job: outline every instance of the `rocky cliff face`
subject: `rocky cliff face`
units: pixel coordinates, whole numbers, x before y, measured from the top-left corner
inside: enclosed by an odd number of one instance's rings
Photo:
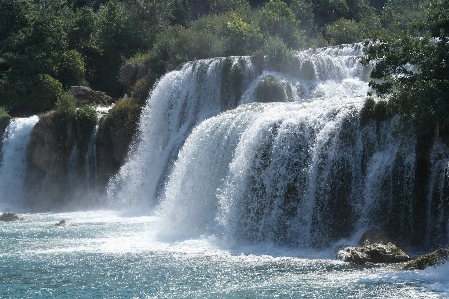
[[[73,127],[73,121],[68,121],[64,124],[59,122],[54,115],[48,114],[40,118],[33,131],[30,142],[28,153],[28,167],[25,178],[24,185],[25,196],[27,205],[33,210],[56,210],[62,207],[66,198],[66,191],[68,183],[67,173],[70,151],[74,144]]]
[[[98,203],[109,178],[116,172],[124,161],[132,139],[136,131],[140,109],[138,105],[126,103],[126,105],[120,104],[101,120],[97,132],[92,140],[93,133],[80,134],[76,117],[51,113],[41,116],[32,133],[27,156],[28,164],[24,184],[25,205],[34,211],[54,211],[70,209],[82,209],[95,207]],[[96,147],[92,152],[89,147]],[[89,144],[89,146],[79,146],[83,144]]]

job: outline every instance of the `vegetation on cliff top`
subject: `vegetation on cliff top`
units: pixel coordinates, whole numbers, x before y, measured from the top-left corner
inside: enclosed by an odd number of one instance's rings
[[[432,133],[438,125],[449,123],[449,1],[445,0],[407,1],[424,12],[413,16],[405,27],[396,21],[402,19],[409,13],[397,16],[390,16],[390,21],[393,25],[386,26],[386,30],[379,36],[378,42],[372,44],[365,48],[365,56],[362,63],[376,62],[371,77],[370,85],[379,97],[388,99],[388,111],[403,116],[418,133]]]
[[[86,85],[95,90],[103,91],[117,99],[126,94],[138,98],[140,103],[156,80],[167,71],[188,60],[218,56],[262,54],[269,46],[269,41],[275,39],[290,49],[311,46],[323,46],[343,40],[352,42],[367,36],[369,31],[376,27],[379,19],[374,8],[366,0],[292,0],[288,1],[204,0],[191,1],[179,0],[91,0],[87,1],[67,0],[20,0],[14,1],[0,0],[0,102],[0,106],[4,106],[11,115],[25,115],[46,111],[53,108],[58,98],[72,85]],[[135,56],[146,57],[142,62],[148,65],[148,75],[132,83],[138,86],[127,86],[119,80],[120,68]],[[346,38],[342,38],[346,29],[340,31],[341,24],[351,32]],[[364,21],[372,27],[361,25]],[[379,0],[370,2],[378,5]]]
[[[127,94],[142,105],[155,81],[166,72],[189,60],[219,56],[250,55],[257,57],[268,55],[267,66],[271,65],[285,71],[290,64],[289,55],[292,49],[356,42],[365,39],[380,39],[378,43],[367,48],[365,62],[378,61],[371,78],[384,81],[373,81],[371,85],[380,97],[389,97],[393,111],[407,117],[420,128],[423,122],[430,127],[449,120],[447,101],[448,22],[448,0],[252,0],[91,0],[87,1],[69,0],[15,0],[0,0],[0,104],[12,115],[26,115],[50,110],[65,91],[72,85],[86,85],[95,90],[103,91],[117,99]],[[139,63],[146,72],[125,82],[120,79],[120,70],[127,63]]]

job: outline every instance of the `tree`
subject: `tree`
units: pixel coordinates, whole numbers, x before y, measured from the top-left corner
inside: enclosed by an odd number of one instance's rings
[[[365,55],[362,62],[366,64],[374,61],[375,65],[371,75],[372,79],[370,85],[376,92],[378,96],[389,100],[389,108],[393,112],[401,115],[412,124],[418,133],[425,133],[432,132],[437,125],[449,122],[449,0],[433,0],[427,1],[425,19],[410,26],[420,32],[427,29],[427,33],[420,37],[415,37],[410,30],[391,33],[380,38],[378,42],[368,45],[365,49]]]

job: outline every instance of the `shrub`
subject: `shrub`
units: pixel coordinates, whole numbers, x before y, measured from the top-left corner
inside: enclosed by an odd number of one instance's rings
[[[9,124],[11,117],[8,113],[6,109],[4,107],[0,106],[0,137],[2,137],[6,129]],[[0,143],[0,148],[1,146],[1,141]]]
[[[29,99],[27,102],[33,111],[46,111],[50,110],[58,99],[62,92],[62,84],[51,76],[47,74],[40,74],[35,77],[33,81],[33,85]]]
[[[74,96],[68,92],[66,92],[61,95],[60,96],[55,104],[55,112],[57,113],[70,115],[74,115],[76,110],[76,106]]]
[[[347,44],[362,41],[363,35],[363,31],[359,23],[353,20],[350,20],[342,18],[335,22],[325,26],[325,34],[330,43],[335,45],[338,44]]]
[[[124,161],[133,137],[137,131],[139,122],[140,112],[140,106],[131,99],[123,99],[116,102],[114,107],[110,110],[108,114],[100,120],[98,133],[97,144],[99,175],[99,184],[105,184],[111,175],[117,171]]]
[[[267,56],[267,67],[273,70],[278,71],[283,71],[288,69],[289,64],[292,60],[294,58],[293,51],[285,44],[281,38],[277,37],[269,36],[265,41],[264,45],[262,48],[262,53]]]
[[[257,84],[255,89],[255,93],[258,101],[266,103],[267,102],[284,102],[288,99],[284,88],[282,84],[273,76],[269,75],[269,76],[262,78]]]
[[[131,91],[131,96],[136,102],[142,106],[144,105],[147,99],[152,88],[156,81],[156,78],[154,74],[150,71],[149,71],[147,75],[144,77],[140,79],[132,86]]]

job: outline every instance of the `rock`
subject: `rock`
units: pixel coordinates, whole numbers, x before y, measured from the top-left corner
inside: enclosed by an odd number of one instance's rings
[[[107,104],[112,102],[112,98],[105,93],[100,91],[95,91],[85,86],[71,86],[69,90],[72,95],[74,96],[76,104],[77,107],[81,107],[85,105],[93,103],[100,104]]]
[[[15,213],[11,212],[4,212],[0,217],[0,221],[8,221],[6,222],[13,221],[23,221],[23,217],[22,217]]]
[[[408,270],[416,270],[414,269],[421,270],[433,266],[437,266],[443,264],[448,261],[449,261],[449,249],[446,249],[440,248],[430,253],[422,255],[406,264],[403,269]]]
[[[396,245],[392,243],[385,232],[372,230],[374,231],[367,231],[362,237],[359,242],[359,247],[347,247],[337,252],[337,258],[347,262],[351,262],[356,264],[377,263],[397,263],[409,261],[411,258]]]
[[[60,227],[76,226],[76,224],[75,223],[71,223],[66,220],[63,220],[59,221],[59,222],[55,224],[55,226]]]
[[[140,79],[141,79],[147,75],[150,68],[148,64],[144,63],[139,63],[131,64],[131,63],[123,66],[121,70],[121,81],[125,83],[127,85],[128,89],[133,85]]]

